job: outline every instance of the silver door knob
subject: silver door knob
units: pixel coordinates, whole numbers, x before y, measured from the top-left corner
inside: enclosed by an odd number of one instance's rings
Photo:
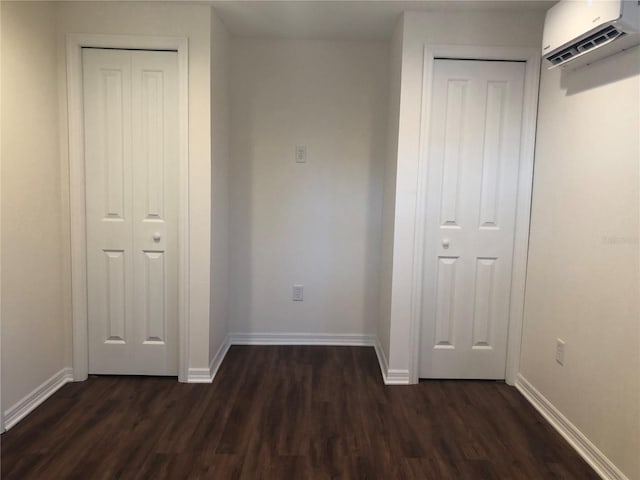
[[[154,242],[159,242],[161,239],[161,234],[157,232],[155,233],[154,233],[152,237]]]
[[[442,240],[442,245],[444,249],[448,249],[450,245],[450,240],[446,238]]]

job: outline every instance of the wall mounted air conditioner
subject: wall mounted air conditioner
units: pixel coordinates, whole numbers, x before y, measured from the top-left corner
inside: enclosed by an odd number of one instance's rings
[[[572,69],[588,64],[605,57],[640,44],[640,11],[639,0],[562,0],[547,11],[545,20],[542,49],[542,56],[547,61],[548,69],[566,65]]]

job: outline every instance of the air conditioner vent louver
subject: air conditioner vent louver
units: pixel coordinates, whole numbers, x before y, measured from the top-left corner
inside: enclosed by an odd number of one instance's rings
[[[547,58],[553,66],[564,62],[597,46],[605,44],[625,35],[625,32],[618,30],[615,26],[611,25],[596,33],[558,52],[554,55]]]

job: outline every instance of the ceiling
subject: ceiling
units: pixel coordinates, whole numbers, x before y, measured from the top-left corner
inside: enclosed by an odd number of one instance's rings
[[[210,2],[232,35],[243,37],[328,39],[381,40],[390,38],[396,22],[403,11],[534,11],[546,10],[556,2],[552,0],[419,0],[410,1],[404,0],[347,0],[343,1],[325,0],[271,1],[228,1],[215,0]]]

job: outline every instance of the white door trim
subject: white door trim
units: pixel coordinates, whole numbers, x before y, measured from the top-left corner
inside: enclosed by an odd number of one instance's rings
[[[179,106],[179,167],[178,276],[178,301],[179,307],[178,330],[179,334],[178,373],[179,382],[188,382],[189,350],[189,235],[190,229],[188,175],[189,171],[188,122],[188,40],[184,37],[158,37],[119,35],[68,34],[66,43],[67,73],[70,196],[72,309],[73,355],[73,370],[74,382],[87,379],[89,362],[88,349],[86,244],[84,145],[82,54],[82,47],[160,50],[177,50],[178,60]]]
[[[425,219],[427,196],[426,192],[431,102],[435,58],[526,61],[523,106],[523,110],[516,215],[507,347],[506,382],[513,385],[519,372],[523,317],[532,187],[538,91],[540,68],[540,56],[537,49],[529,48],[434,45],[425,45],[424,53],[420,143],[418,169],[413,268],[411,317],[410,321],[411,355],[409,378],[411,383],[417,383],[419,378],[420,337],[422,307],[424,247],[426,228]]]

